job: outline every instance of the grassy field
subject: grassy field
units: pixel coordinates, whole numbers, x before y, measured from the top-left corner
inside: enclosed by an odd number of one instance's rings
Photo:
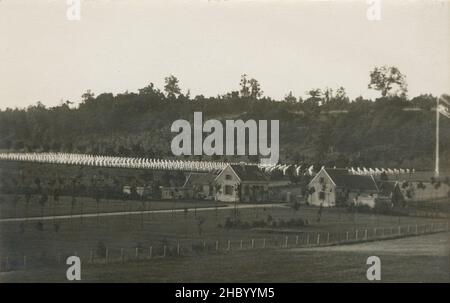
[[[374,255],[381,259],[381,282],[450,282],[449,269],[449,233],[435,234],[394,240],[330,247],[291,249],[252,250],[232,253],[225,255],[207,255],[195,257],[168,258],[122,264],[104,265],[82,265],[82,282],[252,282],[366,282],[367,258]],[[16,281],[35,282],[65,282],[65,267],[52,266],[36,271],[0,273],[0,282],[12,282]]]
[[[108,212],[143,211],[169,209],[179,209],[201,207],[223,206],[223,204],[212,201],[147,201],[125,200],[101,199],[98,204],[95,199],[87,197],[77,197],[75,203],[72,203],[72,198],[64,196],[59,198],[59,201],[54,201],[52,196],[48,196],[48,201],[42,205],[39,202],[40,196],[33,196],[27,206],[24,195],[18,195],[16,199],[14,195],[0,195],[0,218],[32,217],[77,214],[88,214]]]
[[[8,280],[20,275],[34,279],[33,273],[49,271],[46,279],[57,279],[59,275],[52,277],[58,270],[57,263],[63,264],[66,256],[79,255],[84,265],[94,259],[94,264],[89,264],[85,278],[90,281],[116,280],[133,281],[207,281],[217,279],[224,281],[284,281],[295,282],[334,279],[338,276],[328,277],[324,270],[331,270],[350,274],[355,277],[365,268],[361,260],[369,252],[363,251],[305,250],[297,251],[288,249],[280,250],[288,237],[288,246],[293,247],[296,242],[314,241],[319,234],[324,239],[329,232],[330,241],[337,241],[346,236],[352,239],[359,232],[359,240],[367,228],[369,238],[382,232],[388,235],[397,233],[400,225],[404,234],[410,227],[444,223],[447,221],[428,218],[351,213],[344,209],[336,208],[324,209],[318,222],[318,207],[300,207],[297,211],[283,204],[257,205],[241,205],[248,208],[238,208],[238,219],[249,226],[237,228],[224,228],[226,220],[235,216],[234,206],[211,207],[211,202],[150,202],[150,212],[143,213],[142,203],[135,201],[104,201],[100,212],[118,212],[108,216],[101,216],[57,218],[51,215],[44,220],[38,215],[38,219],[15,222],[0,222],[0,267],[9,266],[9,272],[1,273],[2,279]],[[436,259],[421,255],[409,257],[417,269],[424,265],[439,268]],[[96,213],[96,201],[89,199],[78,199],[77,206],[83,201],[84,212]],[[62,196],[58,214],[67,214],[70,198]],[[280,226],[280,222],[300,219],[307,224],[302,226]],[[252,228],[255,222],[268,221],[279,223],[274,227]],[[98,247],[107,248],[112,267],[101,265],[106,259]],[[393,264],[405,261],[397,254],[387,254],[386,259]],[[29,206],[29,213],[38,214],[42,207],[35,203]],[[9,212],[4,218],[12,216],[11,204],[5,204],[2,209]],[[136,263],[136,250],[138,259],[148,258],[151,246],[152,260]],[[241,270],[248,273],[235,277],[234,272]],[[27,271],[22,272],[25,255]],[[225,252],[229,241],[232,252]],[[175,251],[180,244],[180,257]],[[162,259],[165,245],[167,257]],[[358,267],[350,266],[355,262],[362,265]],[[211,275],[222,271],[225,275]],[[126,211],[139,211],[132,215]],[[123,257],[127,263],[119,264]],[[167,211],[152,213],[157,209]],[[216,245],[220,246],[219,251],[214,250]],[[207,271],[197,272],[200,267]],[[255,249],[249,249],[253,244]],[[356,281],[360,278],[351,278]]]
[[[289,243],[291,245],[295,235],[299,235],[304,242],[304,233],[332,233],[331,237],[344,237],[347,231],[350,237],[355,237],[355,231],[359,230],[360,238],[364,229],[369,229],[369,237],[374,228],[378,228],[378,233],[384,228],[387,233],[395,232],[399,225],[405,226],[419,224],[429,224],[442,221],[424,218],[363,214],[350,214],[345,209],[324,209],[320,222],[316,221],[318,208],[303,207],[296,211],[287,206],[277,205],[256,208],[239,209],[239,219],[250,224],[255,221],[267,220],[270,216],[273,220],[285,220],[302,219],[309,222],[308,226],[265,228],[261,229],[243,228],[226,229],[222,227],[227,219],[234,217],[234,210],[221,208],[207,210],[195,210],[161,213],[131,214],[102,217],[63,219],[52,219],[44,221],[6,222],[0,223],[0,256],[20,257],[26,255],[30,260],[48,257],[53,258],[59,254],[71,254],[75,252],[84,258],[88,258],[92,250],[96,250],[100,242],[110,249],[111,258],[118,257],[121,248],[131,255],[137,246],[143,252],[154,246],[154,254],[161,254],[163,245],[174,247],[179,242],[184,250],[204,240],[210,245],[214,245],[215,241],[220,241],[221,248],[229,239],[234,248],[243,240],[243,246],[249,246],[251,239],[256,239],[256,246],[261,247],[263,238],[267,239],[267,246],[280,246],[285,240],[285,236],[290,234]]]

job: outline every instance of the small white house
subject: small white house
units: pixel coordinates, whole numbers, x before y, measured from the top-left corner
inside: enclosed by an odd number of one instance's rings
[[[313,205],[321,205],[325,207],[330,207],[338,205],[343,205],[351,203],[357,205],[367,205],[371,207],[375,207],[375,199],[377,198],[379,190],[373,176],[359,175],[353,175],[348,173],[348,170],[344,169],[328,169],[322,168],[310,182],[309,185],[309,193],[308,202]]]
[[[230,165],[227,165],[218,175],[215,180],[216,196],[216,201],[231,202],[257,202],[266,201],[268,198],[269,178],[255,165],[234,164]]]

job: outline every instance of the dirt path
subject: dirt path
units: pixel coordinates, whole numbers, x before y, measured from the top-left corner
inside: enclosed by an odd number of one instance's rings
[[[450,256],[450,233],[445,233],[446,237],[437,234],[403,238],[401,239],[385,240],[354,244],[323,247],[299,248],[292,249],[291,251],[305,252],[305,251],[328,252],[346,252],[381,254],[419,256]]]
[[[163,210],[133,211],[110,212],[106,212],[83,214],[64,215],[48,216],[39,216],[24,218],[26,217],[12,218],[8,218],[0,219],[0,223],[15,222],[40,221],[45,221],[59,219],[65,219],[106,217],[116,216],[135,215],[147,214],[170,213],[177,213],[184,212],[186,209],[165,209]],[[239,209],[260,208],[285,207],[285,205],[277,204],[244,204],[236,206]],[[216,207],[190,208],[186,208],[190,212],[196,210],[197,212],[202,211],[226,210],[230,210],[234,209],[236,205],[229,205],[225,206]]]

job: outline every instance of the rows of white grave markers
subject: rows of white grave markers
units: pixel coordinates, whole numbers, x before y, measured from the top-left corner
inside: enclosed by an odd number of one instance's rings
[[[0,153],[0,160],[20,161],[59,164],[88,166],[107,167],[130,168],[181,171],[216,172],[221,170],[230,163],[225,162],[205,161],[174,160],[156,159],[108,156],[68,153]],[[313,165],[295,164],[278,164],[276,165],[258,165],[262,170],[268,174],[278,171],[282,172],[286,176],[289,170],[296,176],[305,175],[313,176],[318,171]],[[356,169],[352,167],[347,172],[356,175],[379,175],[383,173],[390,175],[415,173],[414,169],[405,169],[363,168],[357,167]],[[246,165],[254,165],[256,164],[244,163]]]
[[[349,169],[349,173],[357,175],[380,175],[384,173],[388,175],[408,174],[415,173],[415,169],[404,169],[402,168],[398,169],[394,168],[394,169],[387,168],[387,169],[382,168],[378,168],[372,169],[374,168],[368,168],[368,169],[364,167],[362,168],[357,167],[356,169],[352,167]]]
[[[265,172],[270,174],[276,171],[280,171],[284,174],[282,175],[287,175],[288,171],[291,170],[293,175],[299,176],[302,175],[309,175],[311,176],[315,174],[314,167],[313,165],[291,164],[278,164],[276,165],[260,165],[259,167]]]
[[[31,162],[59,164],[104,167],[129,168],[144,169],[165,170],[209,172],[218,171],[225,167],[227,163],[223,162],[201,161],[193,161],[171,160],[158,159],[138,158],[124,157],[104,156],[83,154],[63,153],[0,153],[0,160],[22,161]]]
[[[285,176],[289,170],[292,170],[293,175],[308,175],[312,176],[319,171],[313,165],[291,164],[277,164],[279,165],[265,166],[260,166],[263,171],[270,173],[276,171],[282,171]],[[372,168],[358,167],[356,168],[352,167],[347,169],[349,174],[356,175],[380,175],[384,173],[388,175],[407,174],[413,173],[416,171],[413,169],[406,169],[376,168]]]

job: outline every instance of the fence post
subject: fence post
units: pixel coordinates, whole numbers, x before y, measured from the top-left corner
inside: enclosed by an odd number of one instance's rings
[[[253,250],[254,247],[254,239],[251,240],[251,246]]]
[[[216,240],[216,251],[218,251],[219,247],[219,242],[220,241]]]
[[[398,235],[401,235],[401,226],[399,226],[398,229]]]
[[[366,241],[368,238],[368,231],[369,230],[365,229],[365,233],[364,238]]]
[[[122,247],[120,250],[120,254],[121,262],[124,263],[124,250]]]
[[[349,233],[347,230],[346,235],[346,240],[348,243],[349,239]]]
[[[206,250],[206,242],[207,241],[203,240],[203,246],[205,252]]]
[[[355,232],[355,239],[357,242],[358,238],[358,228]]]
[[[105,257],[105,263],[108,264],[109,258],[109,252],[108,248],[106,248]]]
[[[296,238],[296,242],[295,243],[297,247],[298,245],[299,236],[297,234]]]
[[[227,250],[230,251],[231,249],[231,242],[232,241],[228,240]]]
[[[328,245],[330,238],[330,234],[328,231],[327,236],[327,242],[326,242]],[[347,233],[348,235],[348,232]]]
[[[178,240],[177,243],[177,255],[180,256],[180,244]]]
[[[378,237],[377,236],[377,229],[375,226],[374,231],[374,238]]]
[[[137,261],[139,258],[139,249],[137,246],[135,249],[135,257]]]
[[[320,245],[320,233],[318,233],[317,236],[317,245]]]
[[[307,234],[306,241],[306,245],[309,245],[309,231]]]
[[[243,249],[243,240],[240,240],[240,249]]]
[[[264,237],[263,242],[263,248],[266,248],[266,240]]]
[[[166,257],[166,249],[167,249],[166,245],[164,245],[163,250],[163,257]]]
[[[285,248],[288,248],[288,236],[285,236]]]
[[[150,246],[149,249],[149,257],[151,260],[152,256],[152,246]]]

